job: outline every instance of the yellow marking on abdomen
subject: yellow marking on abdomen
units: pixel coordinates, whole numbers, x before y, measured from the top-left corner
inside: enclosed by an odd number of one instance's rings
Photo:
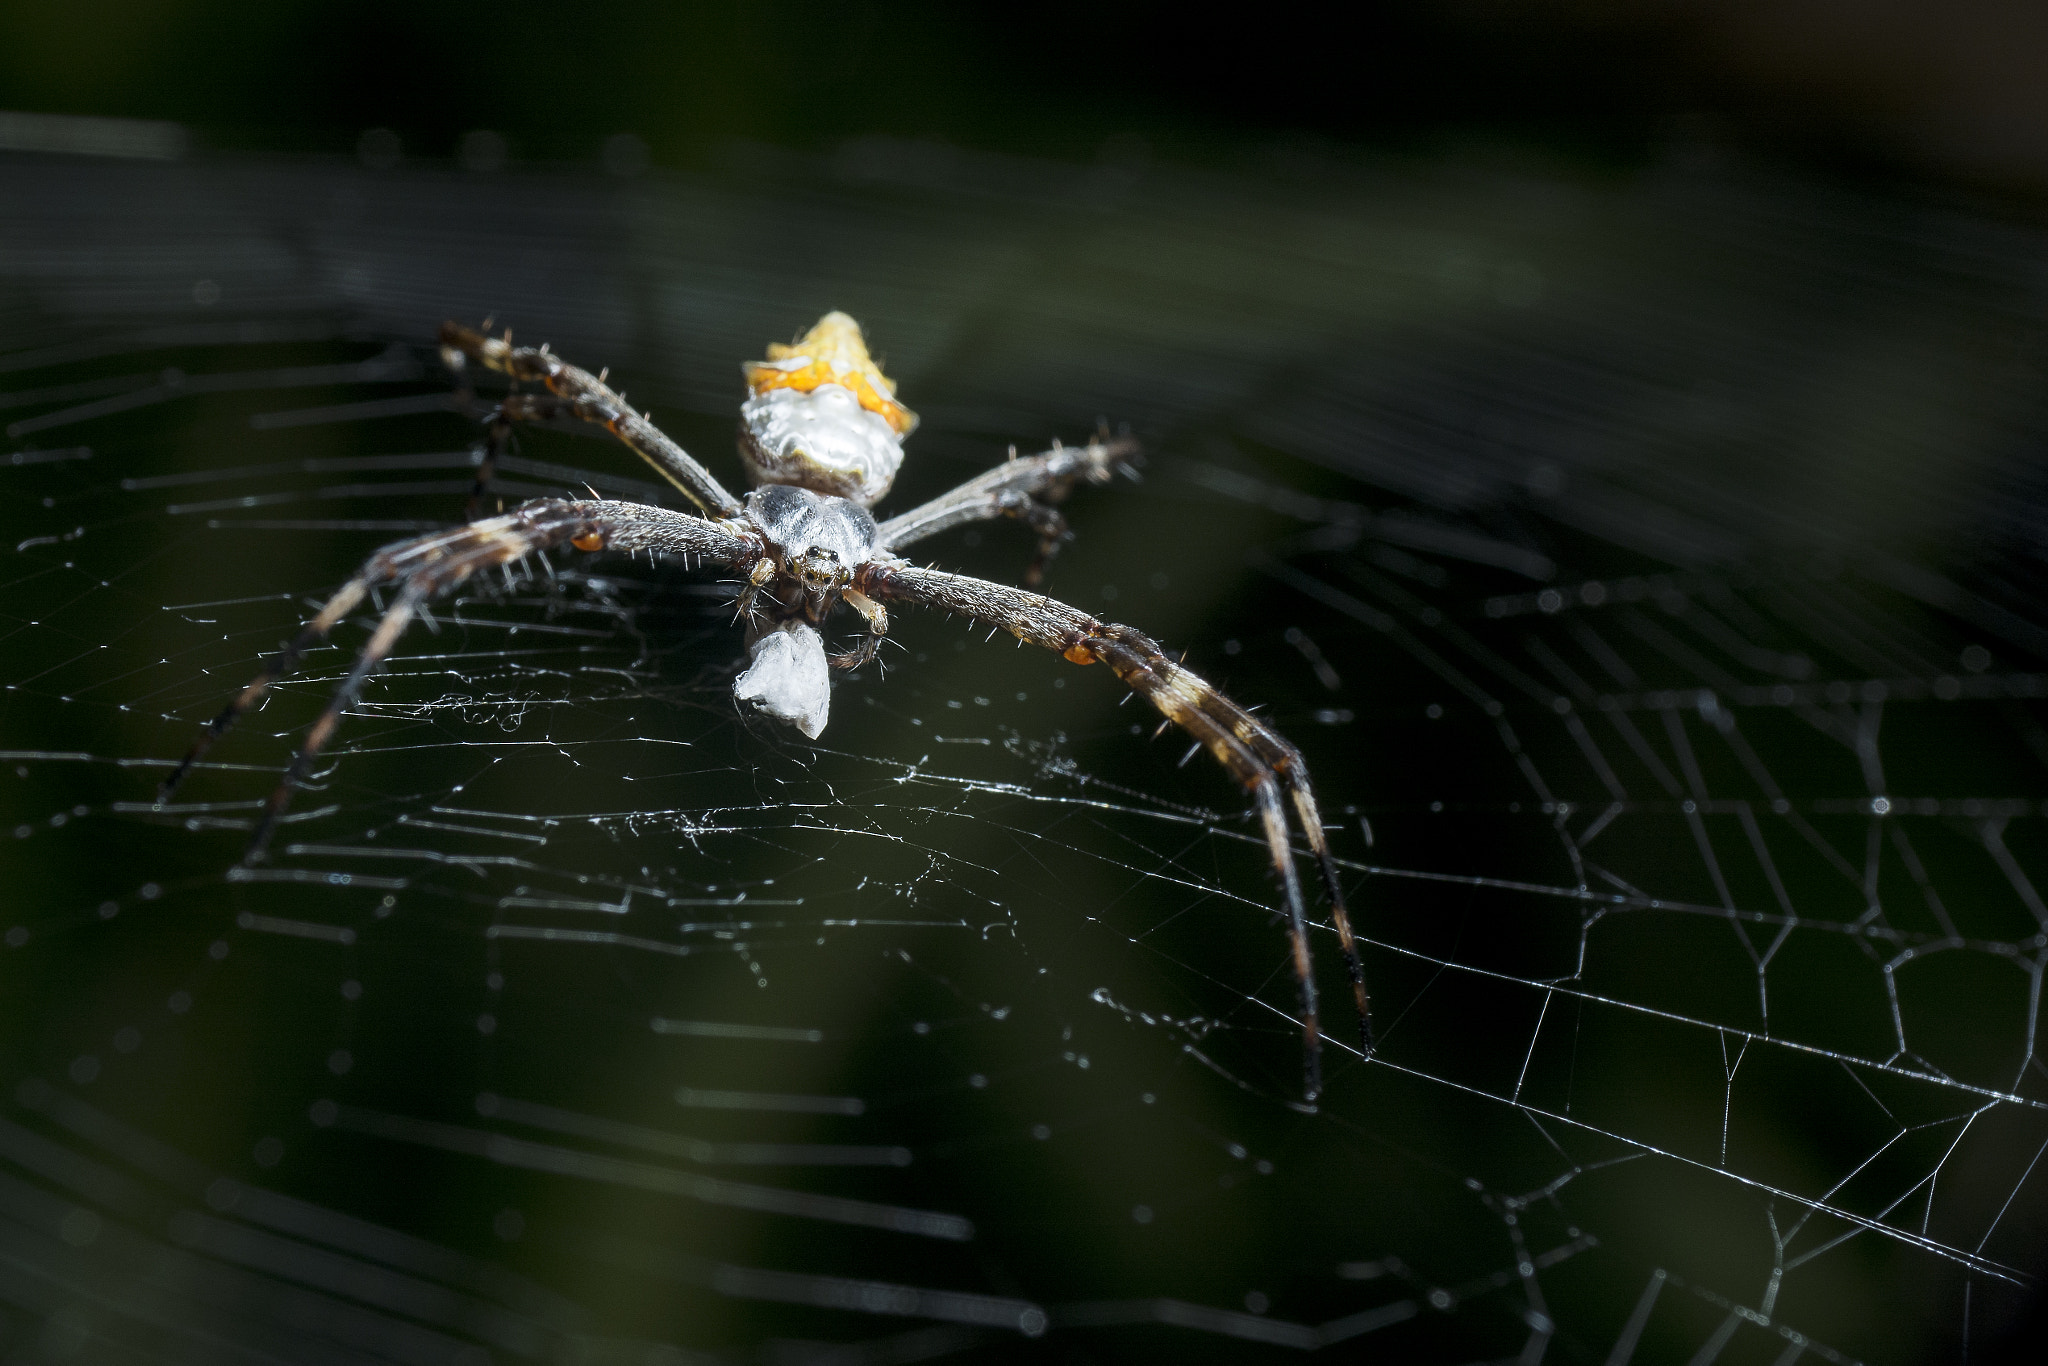
[[[768,343],[766,361],[744,363],[743,371],[750,390],[757,396],[782,387],[808,393],[823,384],[839,384],[853,393],[862,407],[882,417],[900,435],[907,435],[917,426],[918,416],[894,399],[895,385],[872,359],[859,324],[846,313],[835,311],[826,315],[796,344]]]

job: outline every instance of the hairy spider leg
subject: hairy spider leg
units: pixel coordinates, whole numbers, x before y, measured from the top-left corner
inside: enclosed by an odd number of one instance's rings
[[[513,347],[509,340],[494,338],[451,321],[443,323],[438,337],[445,354],[455,353],[515,380],[541,383],[555,397],[572,401],[568,406],[546,409],[546,416],[568,415],[601,425],[655,468],[708,515],[734,517],[742,511],[742,503],[719,483],[710,471],[595,376],[552,355],[544,348]],[[503,408],[512,420],[534,420],[524,415],[515,401],[530,396],[510,395]]]
[[[282,651],[211,721],[171,775],[160,786],[157,801],[167,800],[206,751],[263,697],[273,683],[295,671],[309,648],[328,635],[332,628],[359,604],[370,588],[402,579],[415,570],[415,562],[448,544],[483,530],[483,524],[472,524],[470,529],[433,533],[389,545],[374,553]]]
[[[1306,769],[1297,756],[1295,764],[1283,775],[1294,801],[1303,831],[1315,856],[1350,983],[1358,1022],[1362,1056],[1369,1058],[1378,1050],[1372,1023],[1370,994],[1357,941],[1313,796]]]
[[[1200,677],[1171,660],[1155,641],[1128,626],[1097,622],[1091,635],[1062,649],[1063,656],[1080,664],[1097,658],[1210,752],[1254,797],[1289,917],[1292,958],[1302,997],[1307,1101],[1313,1104],[1321,1093],[1321,1028],[1301,892],[1281,794],[1284,784],[1318,865],[1351,980],[1364,1053],[1372,1050],[1369,999],[1348,915],[1309,787],[1305,764],[1294,747]]]
[[[529,502],[511,512],[448,531],[431,533],[388,545],[371,556],[287,647],[216,717],[158,795],[163,801],[202,753],[279,678],[296,668],[306,649],[329,632],[376,584],[397,583],[400,591],[325,708],[308,731],[284,778],[268,799],[244,855],[244,862],[261,861],[270,839],[315,758],[332,737],[342,717],[427,601],[460,585],[480,569],[504,565],[565,543],[582,550],[637,550],[733,565],[759,556],[760,540],[742,528],[644,504],[617,501],[544,499]]]
[[[347,676],[309,730],[281,780],[266,800],[243,856],[245,865],[263,861],[273,832],[289,806],[293,793],[303,784],[313,762],[337,728],[342,713],[356,701],[369,675],[380,667],[418,611],[430,590],[416,579],[407,581],[392,606],[386,611],[365,647],[357,656]]]
[[[1022,586],[1035,589],[1040,586],[1051,561],[1073,534],[1058,507],[1071,493],[1078,478],[1085,477],[1092,482],[1105,482],[1114,470],[1136,479],[1136,466],[1140,461],[1136,442],[1128,438],[1110,442],[1105,424],[1095,439],[1082,449],[1089,462],[1052,478],[1038,500],[1024,496],[1011,514],[1039,533],[1039,543],[1022,577]],[[1053,454],[1059,453],[1061,446],[1056,437]]]
[[[874,563],[855,575],[856,588],[875,598],[920,603],[1008,630],[1020,640],[1051,649],[1077,665],[1104,661],[1119,678],[1205,747],[1254,798],[1274,869],[1281,882],[1302,1009],[1306,1098],[1312,1105],[1321,1095],[1321,1024],[1303,901],[1282,799],[1284,786],[1317,859],[1352,979],[1362,1036],[1370,1049],[1369,999],[1336,872],[1320,827],[1304,763],[1292,745],[1201,678],[1172,661],[1156,643],[1131,627],[1100,621],[1068,604],[1006,585],[912,566]]]
[[[1048,563],[1071,534],[1057,506],[1079,481],[1104,483],[1118,470],[1130,472],[1139,447],[1133,438],[1097,439],[1082,447],[1057,446],[1037,456],[1006,461],[931,501],[881,524],[877,533],[881,544],[894,550],[961,524],[1004,517],[1019,519],[1039,535],[1037,551],[1023,578],[1026,587],[1038,586]]]
[[[604,425],[608,420],[608,411],[598,401],[583,397],[566,397],[549,394],[512,393],[492,408],[485,420],[485,434],[475,480],[465,510],[465,521],[476,521],[495,474],[497,465],[510,443],[515,423],[544,423],[563,416]]]
[[[402,586],[342,683],[308,731],[278,787],[270,794],[244,856],[244,862],[260,861],[275,828],[317,756],[331,738],[342,714],[356,700],[369,676],[380,667],[427,599],[460,584],[481,567],[511,563],[534,551],[569,540],[588,530],[587,519],[536,515],[541,509],[524,508],[450,532],[437,532],[386,547],[375,554],[301,634],[301,639],[325,634],[374,584],[396,582]],[[254,683],[244,693],[252,703],[261,692]],[[279,674],[271,669],[270,678],[258,680],[265,686]]]
[[[1251,720],[1251,713],[1243,713],[1233,732],[1284,785],[1315,860],[1343,955],[1357,1016],[1362,1055],[1370,1058],[1377,1049],[1371,1021],[1370,1000],[1362,963],[1335,864],[1328,845],[1307,768],[1298,751],[1270,728]],[[1198,678],[1196,683],[1226,705],[1229,700]],[[1161,727],[1176,723],[1171,714]]]
[[[307,650],[326,637],[332,627],[360,602],[372,584],[367,568],[349,580],[269,663],[210,721],[169,776],[160,784],[155,801],[162,804],[171,798],[194,765],[267,691],[273,682],[295,671]]]

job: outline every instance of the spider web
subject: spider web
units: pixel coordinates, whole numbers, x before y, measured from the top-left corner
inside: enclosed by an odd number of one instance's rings
[[[1376,1350],[1404,1360],[1901,1361],[1962,1355],[2008,1331],[2035,1291],[2048,1111],[2036,1032],[2047,931],[2039,493],[2042,236],[1966,207],[1836,188],[1692,157],[1617,184],[1457,158],[1362,166],[1299,147],[1200,172],[1123,159],[1078,169],[871,141],[818,160],[747,146],[717,173],[622,180],[568,167],[503,176],[270,161],[143,166],[14,158],[0,239],[6,571],[7,1108],[0,1120],[0,1342],[26,1358],[902,1362],[944,1358],[1240,1360]],[[470,485],[472,435],[421,342],[443,316],[496,316],[620,382],[714,468],[729,447],[739,359],[833,306],[861,316],[925,420],[892,506],[931,496],[1004,454],[1127,420],[1151,450],[1143,482],[1081,491],[1048,590],[1156,635],[1298,742],[1311,765],[1366,949],[1380,1053],[1353,1049],[1332,935],[1319,932],[1330,1092],[1309,1114],[1276,895],[1240,794],[1102,676],[915,611],[898,617],[882,668],[843,680],[820,744],[734,714],[731,589],[667,565],[557,555],[435,604],[349,718],[260,868],[235,867],[254,812],[368,629],[355,618],[159,808],[153,787],[215,709],[370,549],[449,520]],[[552,430],[523,437],[500,492],[666,496],[618,449]],[[1025,533],[996,525],[918,548],[942,566],[1009,580],[1029,559]]]

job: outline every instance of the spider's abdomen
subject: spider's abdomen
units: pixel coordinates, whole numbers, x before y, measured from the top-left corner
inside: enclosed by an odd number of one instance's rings
[[[808,488],[784,484],[771,484],[756,489],[746,497],[746,516],[786,564],[795,565],[814,550],[829,551],[849,570],[873,558],[877,550],[878,527],[864,506],[845,498],[818,493]]]
[[[829,313],[796,345],[769,344],[767,361],[747,363],[743,368],[752,395],[742,407],[739,451],[752,483],[800,486],[870,506],[886,494],[903,459],[902,440],[916,426],[916,415],[895,400],[894,385],[869,356],[859,325],[845,313]]]

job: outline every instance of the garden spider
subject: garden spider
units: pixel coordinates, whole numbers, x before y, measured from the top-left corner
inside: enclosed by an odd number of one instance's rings
[[[1307,1101],[1321,1094],[1319,1008],[1283,792],[1314,854],[1350,976],[1365,1052],[1373,1050],[1362,968],[1305,765],[1287,740],[1174,660],[1146,635],[1021,588],[914,566],[897,553],[914,542],[964,523],[1011,516],[1038,533],[1040,547],[1025,582],[1033,587],[1068,531],[1056,505],[1078,481],[1103,482],[1136,450],[1130,439],[1097,439],[1000,464],[936,499],[878,524],[867,509],[886,494],[903,459],[902,440],[917,423],[871,357],[855,320],[833,311],[794,345],[770,344],[767,359],[743,367],[751,393],[741,408],[740,451],[753,490],[742,501],[603,381],[553,355],[450,322],[439,330],[443,359],[460,378],[472,363],[510,377],[513,391],[492,411],[467,524],[388,545],[369,558],[286,647],[213,720],[159,791],[167,799],[198,758],[375,588],[393,586],[396,594],[264,807],[243,859],[259,862],[286,807],[346,711],[425,603],[486,569],[565,544],[582,551],[640,551],[735,569],[743,580],[738,606],[748,625],[750,663],[734,682],[735,699],[816,739],[827,722],[831,668],[852,669],[871,659],[888,627],[887,603],[921,604],[992,625],[1083,666],[1100,661],[1212,754],[1252,795],[1284,897],[1302,1014]],[[474,515],[515,424],[562,417],[601,424],[690,498],[702,515],[631,501],[543,498],[480,520]],[[868,630],[856,649],[828,657],[820,630],[841,603],[862,616]]]

